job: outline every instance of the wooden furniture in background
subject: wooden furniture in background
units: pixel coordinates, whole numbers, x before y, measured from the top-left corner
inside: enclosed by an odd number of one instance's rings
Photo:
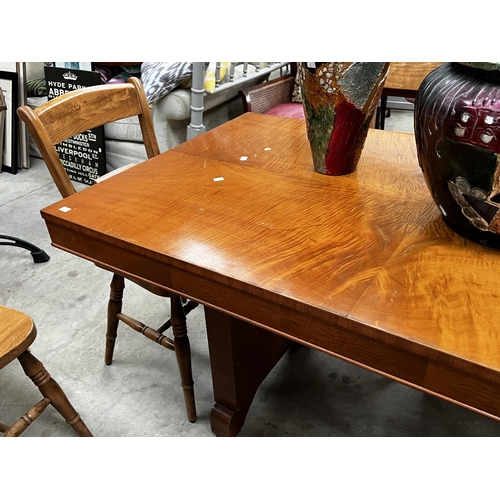
[[[102,265],[111,265],[205,304],[205,310],[215,402],[210,418],[212,430],[218,435],[236,435],[242,426],[258,386],[293,340],[498,420],[500,416],[500,351],[498,347],[498,303],[500,252],[463,239],[448,229],[432,200],[417,160],[414,138],[411,134],[370,129],[356,173],[338,177],[322,175],[314,171],[304,121],[248,113],[112,178],[42,210],[54,246]]]
[[[442,64],[442,62],[391,62],[389,72],[385,82],[381,100],[379,112],[379,118],[375,127],[384,130],[387,107],[387,101],[389,96],[402,97],[409,99],[414,99],[423,80],[430,72]]]
[[[244,112],[265,113],[277,105],[292,102],[292,97],[295,81],[295,75],[289,74],[278,78],[274,80],[255,85],[246,89],[240,90],[239,94],[242,99]]]
[[[31,317],[22,312],[0,305],[0,370],[17,358],[25,373],[33,382],[41,392],[43,398],[14,423],[10,425],[0,424],[0,431],[3,437],[16,437],[26,430],[41,414],[50,404],[58,411],[80,436],[91,437],[92,435],[80,416],[75,410],[58,384],[50,375],[39,360],[28,350],[36,337],[36,327]]]
[[[239,91],[239,95],[242,100],[243,108],[243,112],[251,112],[275,115],[287,117],[304,119],[304,111],[302,102],[293,102],[293,95],[295,87],[295,81],[297,70],[297,63],[291,63],[291,73],[275,79],[249,87]]]
[[[158,155],[159,150],[151,119],[150,111],[140,81],[136,78],[130,78],[128,83],[96,86],[74,91],[47,102],[34,110],[27,106],[18,107],[18,114],[27,125],[63,198],[69,197],[76,191],[59,157],[54,145],[81,132],[116,120],[133,116],[138,116],[148,158]],[[199,304],[188,301],[184,306],[181,297],[162,287],[123,271],[111,261],[101,266],[113,273],[108,311],[105,359],[107,365],[112,363],[114,349],[119,320],[155,342],[175,352],[177,358],[188,418],[193,423],[196,419],[196,411],[192,375],[190,346],[187,334],[186,315]],[[122,301],[126,278],[152,293],[161,296],[170,298],[171,318],[156,330],[122,313]],[[173,340],[163,334],[171,326],[173,333]],[[109,214],[105,211],[100,214],[99,218],[107,218]],[[129,197],[129,193],[123,192],[120,196]],[[148,228],[139,228],[138,232],[146,231]],[[124,220],[124,227],[129,225]]]

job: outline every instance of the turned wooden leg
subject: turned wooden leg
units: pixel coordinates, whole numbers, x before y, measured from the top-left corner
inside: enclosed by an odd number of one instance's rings
[[[18,357],[18,359],[25,373],[35,384],[45,398],[49,399],[53,407],[58,411],[80,436],[87,437],[91,437],[92,435],[87,427],[67,398],[65,394],[59,385],[50,375],[39,360],[27,350]]]
[[[171,314],[172,328],[174,339],[175,351],[181,379],[181,383],[183,390],[188,418],[190,422],[195,422],[197,418],[196,412],[192,374],[190,345],[187,333],[186,318],[180,297],[171,297]]]
[[[114,274],[110,285],[110,296],[108,304],[107,330],[106,335],[105,360],[105,365],[110,365],[112,362],[119,321],[117,316],[120,312],[121,314],[123,293],[125,286],[125,281],[123,277],[116,274]]]

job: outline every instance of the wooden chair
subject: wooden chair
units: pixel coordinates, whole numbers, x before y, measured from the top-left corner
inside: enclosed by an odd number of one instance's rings
[[[130,78],[127,83],[119,84],[100,85],[74,91],[51,100],[34,110],[26,106],[21,106],[17,111],[21,119],[25,122],[37,145],[57,187],[64,198],[77,192],[62,164],[54,145],[84,131],[116,120],[133,116],[138,116],[148,158],[158,155],[159,150],[146,97],[140,82],[137,78]],[[183,389],[188,418],[193,423],[196,419],[196,413],[192,375],[190,344],[187,336],[186,315],[199,304],[191,301],[184,301],[178,296],[164,289],[112,269],[107,269],[113,273],[109,303],[106,338],[105,363],[111,365],[119,320],[147,337],[170,350],[175,351]],[[170,319],[156,330],[121,312],[125,277],[154,294],[170,298],[171,312]],[[173,339],[166,337],[163,333],[172,326]]]
[[[17,358],[27,376],[31,378],[44,397],[19,419],[10,426],[0,424],[1,437],[16,437],[26,430],[28,426],[32,424],[50,404],[58,411],[80,436],[85,437],[93,436],[83,421],[75,410],[58,384],[50,375],[39,360],[27,350],[36,338],[36,327],[31,317],[24,313],[0,305],[0,370]]]
[[[417,95],[418,90],[424,78],[433,70],[444,63],[441,62],[391,62],[389,71],[384,86],[380,103],[380,107],[375,128],[384,129],[387,109],[388,96],[403,97],[409,100],[414,100]]]

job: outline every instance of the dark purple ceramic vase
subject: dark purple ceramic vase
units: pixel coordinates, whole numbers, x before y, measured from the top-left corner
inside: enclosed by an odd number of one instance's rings
[[[477,243],[500,248],[500,63],[445,63],[429,74],[421,84],[415,104],[415,135],[419,162],[424,174],[427,185],[447,225],[458,234]]]

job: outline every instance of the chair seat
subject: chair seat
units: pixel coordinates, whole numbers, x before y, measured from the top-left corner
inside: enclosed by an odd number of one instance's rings
[[[268,110],[264,114],[290,118],[303,119],[305,118],[303,105],[302,103],[288,102],[286,103],[282,103]]]
[[[33,343],[36,337],[36,328],[31,317],[24,313],[0,305],[0,369],[4,367],[19,356]]]

